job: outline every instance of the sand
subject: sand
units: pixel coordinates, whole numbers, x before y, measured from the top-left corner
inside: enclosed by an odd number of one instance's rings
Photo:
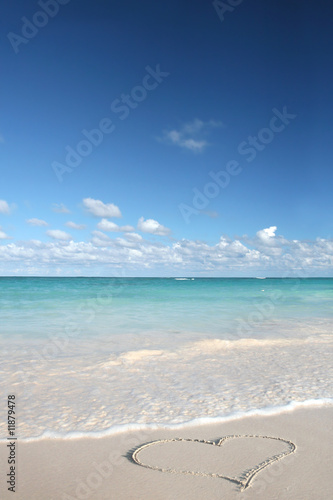
[[[0,442],[0,481],[1,499],[30,500],[71,500],[75,499],[112,500],[231,500],[235,499],[254,500],[328,500],[333,498],[332,452],[333,448],[333,408],[329,406],[303,408],[269,416],[250,416],[227,422],[186,428],[133,431],[102,438],[52,439],[17,443],[17,471],[16,494],[7,491],[5,475],[8,471],[6,443]]]

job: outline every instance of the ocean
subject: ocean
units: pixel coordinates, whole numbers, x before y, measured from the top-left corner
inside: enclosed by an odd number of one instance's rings
[[[0,367],[0,383],[3,399],[9,394],[16,394],[18,421],[18,436],[22,439],[40,439],[47,436],[72,437],[83,435],[107,435],[122,429],[166,426],[182,426],[200,422],[217,421],[251,413],[277,412],[300,405],[332,404],[333,346],[333,279],[327,278],[69,278],[4,277],[0,279]],[[0,411],[0,436],[7,436],[4,404]]]

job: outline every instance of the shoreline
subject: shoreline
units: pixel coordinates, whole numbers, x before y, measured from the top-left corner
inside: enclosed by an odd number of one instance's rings
[[[282,406],[270,406],[243,412],[232,413],[224,416],[212,417],[199,417],[185,422],[165,424],[163,423],[152,423],[144,424],[135,422],[126,424],[113,425],[109,428],[99,431],[70,431],[66,433],[61,433],[47,430],[42,434],[37,436],[23,437],[17,437],[21,443],[33,443],[51,439],[62,440],[93,439],[111,438],[120,434],[135,432],[149,432],[162,430],[179,432],[185,429],[189,429],[196,427],[215,425],[236,421],[251,417],[262,417],[277,416],[281,414],[293,412],[298,409],[333,408],[333,398],[324,398],[320,399],[312,399],[301,401],[292,401]],[[0,444],[7,442],[7,438],[0,437]]]
[[[30,351],[2,353],[3,365],[2,382],[7,394],[15,393],[18,403],[19,437],[39,436],[46,430],[54,431],[48,437],[54,437],[74,431],[81,432],[103,432],[104,436],[114,432],[115,424],[124,425],[126,429],[135,422],[142,428],[149,424],[159,423],[159,427],[174,424],[195,423],[199,417],[209,423],[235,417],[259,408],[276,412],[291,401],[322,400],[332,399],[332,339],[318,335],[305,341],[281,340],[244,340],[232,342],[221,340],[202,340],[164,350],[157,350],[153,345],[137,345],[137,349],[116,353],[102,343],[89,351],[90,344],[78,342],[73,351],[68,347],[61,356],[45,357],[43,365],[38,366],[36,352],[29,357]],[[0,421],[0,437],[7,436],[6,420],[4,416]]]
[[[108,436],[65,439],[45,438],[28,442],[18,440],[17,488],[15,500],[61,500],[90,498],[96,500],[167,500],[178,498],[193,500],[208,498],[212,500],[253,499],[328,500],[333,488],[331,451],[333,447],[333,406],[321,406],[300,407],[269,415],[249,415],[222,422],[206,423],[179,428],[163,428],[126,431]],[[7,452],[5,442],[0,442],[0,490],[4,492],[3,499],[12,498],[12,492],[8,492],[5,484],[6,458]],[[139,460],[152,468],[143,467],[133,462],[133,454],[140,446],[160,440],[167,442],[150,445],[137,453]],[[255,473],[248,487],[242,490],[246,470]],[[285,456],[287,440],[296,446],[295,451]],[[282,454],[283,456],[256,471],[259,465]],[[218,446],[218,441],[227,436],[234,436]],[[166,471],[153,470],[157,467]]]

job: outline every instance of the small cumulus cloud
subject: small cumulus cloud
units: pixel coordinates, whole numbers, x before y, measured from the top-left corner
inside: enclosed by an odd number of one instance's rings
[[[45,233],[53,239],[57,240],[66,241],[72,239],[71,235],[61,230],[49,230]]]
[[[187,149],[193,152],[202,152],[209,143],[205,140],[199,140],[191,138],[184,138],[183,134],[175,130],[174,130],[164,132],[164,137],[166,141],[179,146],[183,148]]]
[[[6,239],[10,239],[10,238],[5,232],[1,230],[1,225],[0,227],[0,240]]]
[[[169,235],[172,231],[170,229],[165,227],[155,220],[151,219],[144,220],[144,217],[141,217],[138,221],[137,227],[139,231],[152,234],[163,236]]]
[[[71,221],[67,221],[65,225],[70,228],[78,230],[82,230],[86,228],[86,225],[82,224],[78,224]]]
[[[264,252],[268,255],[277,257],[283,253],[283,246],[289,244],[287,240],[283,236],[275,234],[277,230],[277,226],[270,226],[270,227],[259,230],[254,238],[249,238],[247,235],[243,236],[243,240],[247,243],[258,248],[260,250]]]
[[[70,213],[70,210],[62,203],[58,204],[53,204],[52,206],[52,210],[57,213]]]
[[[274,237],[275,239],[275,233],[277,229],[277,226],[271,226],[268,228],[266,228],[257,232],[256,234],[259,239],[264,243],[271,242]]]
[[[201,153],[209,144],[205,138],[211,129],[222,126],[222,123],[217,121],[211,120],[207,122],[197,119],[195,119],[191,122],[186,123],[178,130],[174,129],[170,130],[164,130],[162,137],[158,138],[159,141],[164,142],[168,144],[172,144],[191,151],[195,153]]]
[[[0,214],[6,214],[6,215],[10,214],[10,208],[8,204],[5,200],[0,200]]]
[[[102,231],[123,232],[129,232],[134,231],[134,227],[130,226],[131,225],[120,226],[104,218],[97,224],[98,229],[102,230]]]
[[[87,211],[93,215],[97,217],[111,218],[112,217],[122,217],[121,213],[118,207],[111,203],[106,204],[101,201],[90,198],[83,199],[83,204]]]
[[[34,226],[48,226],[48,223],[45,221],[40,219],[34,218],[26,220],[27,223]]]

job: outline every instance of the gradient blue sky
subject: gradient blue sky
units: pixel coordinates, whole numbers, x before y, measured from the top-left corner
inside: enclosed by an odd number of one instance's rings
[[[5,5],[0,22],[2,73],[0,132],[1,179],[0,192],[0,273],[4,275],[194,275],[223,276],[290,275],[328,276],[332,274],[332,115],[332,3],[322,0],[317,2],[245,0],[219,16],[212,1],[144,1],[61,0],[52,0],[48,8],[59,10],[53,17],[37,14],[48,1],[18,0]],[[74,168],[57,177],[53,163],[66,165],[66,146],[75,149],[84,138],[82,131],[96,129],[104,118],[111,120],[113,130]],[[237,162],[237,175],[231,175],[227,187],[207,185],[212,179],[209,173],[225,171],[229,161]],[[120,112],[117,100],[132,92],[139,97],[137,103],[131,97],[129,113]],[[158,66],[165,75],[160,83],[144,77]],[[214,197],[200,197],[201,205],[195,204],[194,195],[211,189]],[[42,24],[33,33],[25,30],[26,20]],[[271,120],[285,109],[294,118]],[[255,137],[261,137],[252,153],[245,152]],[[155,88],[142,93],[142,81]],[[122,217],[114,217],[116,206]]]

